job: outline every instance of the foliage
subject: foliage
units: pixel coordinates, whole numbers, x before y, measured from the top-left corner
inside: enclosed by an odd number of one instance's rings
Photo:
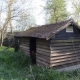
[[[73,11],[72,15],[73,17],[80,26],[80,0],[71,0]]]
[[[21,51],[15,53],[13,48],[11,48],[7,49],[4,53],[4,49],[6,49],[6,47],[0,47],[0,80],[80,80],[80,69],[75,70],[73,71],[63,72],[59,72],[52,69],[42,67],[34,65],[31,64],[28,56],[27,56]]]
[[[66,19],[67,17],[66,4],[65,0],[48,0],[46,4],[46,12],[49,16],[49,19],[48,19],[50,23],[55,22],[56,22]]]

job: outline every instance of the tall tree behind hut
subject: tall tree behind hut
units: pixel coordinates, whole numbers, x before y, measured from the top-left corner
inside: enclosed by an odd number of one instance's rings
[[[2,47],[4,36],[4,34],[8,33],[7,32],[8,25],[10,25],[11,29],[11,33],[12,32],[12,28],[11,17],[12,17],[11,14],[12,10],[11,12],[12,4],[13,4],[15,0],[11,0],[7,1],[7,6],[6,4],[7,8],[7,12],[6,10],[7,14],[6,12],[6,17],[2,27],[1,30],[1,45]],[[4,9],[2,7],[4,6],[2,4],[1,8],[3,9],[0,10]],[[3,12],[1,12],[1,13],[2,13]]]
[[[47,0],[45,10],[46,10],[46,14],[47,18],[46,19],[48,23],[51,23],[60,21],[66,19],[68,15],[66,8],[66,4],[65,0]]]
[[[2,47],[4,37],[5,33],[6,35],[8,31],[12,33],[13,33],[14,28],[16,31],[16,24],[14,24],[18,22],[17,21],[25,11],[25,15],[26,14],[28,13],[30,17],[29,11],[29,7],[25,7],[25,9],[23,8],[25,5],[26,3],[26,6],[30,5],[31,1],[32,0],[27,1],[29,0],[3,0],[1,1],[0,10],[0,21],[2,26],[0,27],[1,35],[0,34],[1,38],[0,43]],[[5,14],[6,18],[5,16],[4,20],[2,19],[4,16]],[[25,18],[28,20],[30,18]],[[26,16],[28,17],[28,15]],[[27,27],[26,25],[25,27]],[[27,5],[27,3],[28,3],[28,4]],[[3,17],[2,16],[3,14]],[[19,26],[19,28],[20,28],[20,27]]]
[[[72,4],[71,7],[72,7],[72,11],[73,13],[71,15],[75,20],[79,26],[80,24],[80,0],[70,0],[71,4]]]

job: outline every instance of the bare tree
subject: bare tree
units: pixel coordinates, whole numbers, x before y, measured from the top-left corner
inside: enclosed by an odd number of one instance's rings
[[[73,17],[80,26],[80,0],[69,0],[71,1],[73,10],[71,11],[73,11],[72,15]]]
[[[7,2],[8,8],[7,12],[7,16],[4,23],[2,28],[1,29],[1,46],[2,46],[5,33],[7,32],[7,29],[10,22],[10,26],[11,24],[11,14],[12,10],[11,12],[12,4],[13,4],[15,0],[10,0],[8,1]],[[12,31],[12,27],[11,25],[11,29]],[[1,5],[1,7],[2,7],[2,6]]]
[[[27,0],[3,0],[3,4],[5,4],[5,5],[1,5],[0,16],[3,13],[3,14],[6,13],[6,17],[2,25],[2,27],[0,27],[0,31],[1,31],[1,47],[3,43],[4,36],[7,33],[7,30],[10,30],[12,34],[13,33],[13,28],[15,28],[14,25],[17,25],[15,24],[13,25],[14,22],[17,22],[19,19],[21,19],[21,17],[24,13],[27,14],[29,10],[29,6],[28,7],[25,7],[26,6],[29,5],[32,2]],[[26,15],[26,20],[28,20],[29,17],[28,17],[28,15]],[[23,21],[25,19],[25,17],[24,18],[22,18]],[[5,6],[4,9],[3,6]],[[25,5],[26,4],[26,5]],[[25,7],[25,8],[24,8]],[[25,26],[26,27],[26,26]]]
[[[22,14],[17,21],[17,25],[16,26],[19,32],[20,31],[26,31],[24,30],[31,28],[34,24],[35,26],[35,21],[33,16],[31,16],[28,12],[27,14],[26,12]]]

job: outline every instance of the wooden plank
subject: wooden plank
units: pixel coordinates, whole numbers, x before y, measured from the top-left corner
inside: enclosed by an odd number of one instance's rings
[[[51,43],[52,46],[56,45],[54,46],[59,45],[63,46],[62,45],[68,46],[69,45],[80,45],[80,42],[74,42],[76,43],[72,42],[68,43],[67,42],[63,43],[62,42],[58,43]]]
[[[29,52],[28,48],[27,50],[22,48],[21,48],[19,49],[23,51]]]
[[[49,58],[52,60],[50,61],[55,60],[59,60],[69,58],[73,57],[77,57],[77,54],[74,54],[70,55],[66,55],[53,57]]]
[[[61,44],[63,43],[57,44],[59,43],[55,44],[57,43],[53,44],[50,44],[51,47],[60,47],[67,46],[71,46],[75,45],[76,46],[80,45],[80,43],[74,43],[76,44],[72,43],[74,44],[71,43],[67,44],[69,43],[65,43]]]
[[[79,64],[77,61],[74,61],[70,62],[62,64],[63,63],[59,64],[51,64],[50,67],[52,67],[56,69],[58,69],[66,67],[73,66]]]
[[[71,41],[76,42],[80,42],[80,39],[71,39],[61,40],[55,39],[57,40],[51,39],[50,43],[51,42],[52,43],[56,42],[55,43],[59,42],[57,43],[61,42],[59,43],[63,42],[62,43],[66,42],[64,43],[68,42],[66,43],[71,42],[73,42]]]
[[[30,51],[27,49],[28,50],[24,49],[21,48],[20,50],[28,52]]]
[[[20,42],[19,45],[26,45],[24,46],[28,45],[29,47],[29,43],[27,42]]]
[[[56,40],[64,40],[66,38],[60,37],[54,37],[56,38],[52,37],[51,39]],[[80,39],[80,37],[78,36],[76,37],[70,37],[67,39],[75,39],[73,40],[77,39]],[[62,35],[62,34],[61,33],[61,35]]]
[[[49,66],[50,64],[37,59],[36,62],[39,63],[40,63],[46,66]]]
[[[66,59],[68,58],[57,60],[51,61],[51,64],[61,63],[64,62],[62,63],[66,62],[67,64],[68,61],[72,61],[77,60],[77,61],[79,60],[74,57],[69,57],[71,58]]]
[[[49,43],[52,44],[69,44],[73,43],[74,44],[78,44],[79,43],[80,45],[80,41],[78,42],[59,42]]]
[[[23,52],[28,52],[29,54],[29,47],[28,47],[21,45],[20,46],[20,50],[25,51]]]
[[[29,49],[29,47],[27,46],[20,45],[20,48]]]
[[[66,50],[55,50],[51,51],[51,54],[58,53],[75,53],[80,52],[80,50],[79,49],[75,50],[77,49],[73,50],[69,50],[69,51],[65,49]]]
[[[71,51],[65,50],[55,50],[51,51],[51,54],[54,53],[64,53],[62,52],[67,53],[72,53],[76,50],[69,50]]]
[[[73,66],[77,67],[74,65],[79,65],[79,63],[75,62],[71,62],[73,63],[62,64],[64,65],[53,66],[53,68],[58,69],[66,68],[67,67]]]
[[[50,42],[46,40],[41,39],[37,39],[36,42],[38,44],[50,44]]]
[[[50,56],[50,53],[48,52],[41,51],[37,50],[37,54],[48,56]]]
[[[40,43],[36,43],[36,47],[37,45],[42,46],[48,46],[46,47],[50,46],[50,44]]]
[[[20,49],[29,50],[29,48],[21,47],[20,48]]]
[[[53,52],[68,52],[80,50],[80,48],[70,48],[68,49],[61,49],[57,50],[59,49],[55,50],[57,49],[51,50],[51,54]]]
[[[21,49],[25,51],[29,50],[30,49],[20,48]]]
[[[54,49],[50,51],[61,51],[66,52],[67,51],[71,51],[76,50],[74,48],[71,48],[67,49],[56,49],[58,50]]]
[[[48,40],[44,39],[37,39],[37,42],[50,42]]]
[[[20,42],[29,42],[29,40],[21,40],[20,38]]]
[[[54,47],[50,47],[50,50],[56,50],[65,49],[76,48],[80,48],[80,45],[73,45],[75,46],[71,45],[73,46],[66,46]]]
[[[29,48],[27,47],[20,47],[20,49],[29,50]]]
[[[79,43],[80,45],[80,42],[55,42],[50,44],[67,44],[65,43],[69,44],[71,43],[78,44]]]
[[[62,54],[58,53],[53,53],[49,55],[52,57],[61,56],[70,55],[74,53],[60,53]]]
[[[29,41],[29,38],[25,38],[23,37],[21,38],[20,39],[20,40],[24,40]]]
[[[50,53],[50,50],[47,50],[43,48],[44,49],[40,48],[37,48],[37,52],[42,51],[40,52],[45,52]]]
[[[51,64],[50,67],[54,67],[67,65],[68,66],[67,64],[70,64],[75,65],[72,63],[78,63],[76,60],[75,61],[67,62],[68,63],[63,63]]]
[[[29,46],[29,45],[28,41],[27,43],[19,44],[22,45],[27,46],[25,45]]]
[[[41,66],[44,67],[49,68],[50,65],[46,65],[39,62],[36,62],[37,66]]]
[[[47,59],[43,57],[38,56],[35,58],[44,62],[50,63],[50,59],[51,58]]]
[[[45,44],[49,45],[51,43],[47,42],[41,42],[43,41],[39,42],[35,42],[38,44]]]
[[[24,38],[20,38],[20,41],[25,41],[29,42],[29,39]]]
[[[54,52],[56,53],[51,53],[50,56],[55,56],[53,57],[58,56],[69,55],[75,54],[79,54],[80,52],[80,50],[76,50],[78,51],[66,52],[58,52],[60,53],[56,52],[58,53]]]
[[[48,56],[43,54],[37,53],[36,54],[36,59],[38,57],[42,57],[42,58],[50,60],[50,55]]]
[[[39,50],[35,51],[37,52],[37,54],[45,55],[46,56],[50,56],[50,52],[43,51]]]
[[[36,45],[37,48],[43,48],[41,49],[45,48],[43,49],[49,49],[50,51],[50,46],[42,45]]]
[[[27,51],[20,49],[25,53],[30,54],[28,50]]]
[[[22,44],[27,44],[25,45],[29,44],[29,39],[25,38],[20,38],[19,40],[20,44],[19,42],[20,46]]]
[[[29,46],[25,45],[27,46],[20,45],[20,47],[28,48],[29,50]]]
[[[72,64],[73,62],[77,62],[75,63],[79,62],[75,59],[76,60],[69,60],[64,62],[56,63],[51,64],[50,66],[55,66],[62,65],[70,63]]]
[[[76,44],[72,43],[65,43],[61,44],[63,43],[57,44],[59,43],[55,44],[57,43],[53,44],[50,44],[51,47],[58,47],[62,46],[60,47],[67,46],[71,46],[75,45],[76,46],[80,45],[80,43],[74,43]]]

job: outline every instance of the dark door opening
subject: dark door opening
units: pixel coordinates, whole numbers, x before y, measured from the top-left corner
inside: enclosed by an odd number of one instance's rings
[[[36,38],[30,38],[30,58],[32,63],[35,64],[36,62]]]

